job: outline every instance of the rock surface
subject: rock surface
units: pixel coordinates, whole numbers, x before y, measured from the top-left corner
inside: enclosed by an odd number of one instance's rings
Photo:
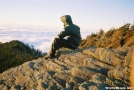
[[[108,86],[109,87],[113,87],[122,88],[129,87],[129,78],[130,70],[131,52],[131,48],[129,47],[125,47],[114,49],[97,48],[93,47],[86,47],[88,48],[73,50],[59,50],[58,53],[62,53],[61,54],[58,59],[50,59],[46,60],[43,58],[38,58],[37,60],[33,60],[25,63],[17,67],[13,68],[10,69],[0,74],[0,90],[106,90]]]

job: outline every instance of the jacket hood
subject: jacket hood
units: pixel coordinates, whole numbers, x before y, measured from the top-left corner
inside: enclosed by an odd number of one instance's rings
[[[65,15],[60,17],[61,20],[64,24],[66,27],[68,24],[72,24],[72,22],[73,24],[72,19],[70,15]]]

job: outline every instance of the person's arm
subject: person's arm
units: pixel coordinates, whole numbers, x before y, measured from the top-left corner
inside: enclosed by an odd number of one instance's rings
[[[64,30],[59,33],[56,38],[58,38],[62,39],[68,35],[69,33],[69,31],[67,27],[65,28],[64,29]]]

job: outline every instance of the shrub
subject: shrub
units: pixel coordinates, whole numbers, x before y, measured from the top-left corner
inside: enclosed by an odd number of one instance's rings
[[[93,46],[91,45],[98,47],[114,48],[125,46],[133,46],[134,44],[134,25],[131,26],[131,28],[129,23],[126,24],[117,29],[111,29],[105,33],[104,32],[103,30],[100,30],[99,33],[95,34],[93,32],[90,36],[89,34],[86,39],[82,42],[80,47],[82,47]]]

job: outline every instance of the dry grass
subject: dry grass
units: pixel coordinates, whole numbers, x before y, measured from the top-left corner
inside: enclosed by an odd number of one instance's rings
[[[113,32],[111,30],[107,32],[106,31],[105,35],[107,38],[112,36]]]
[[[126,46],[133,46],[134,44],[134,36],[131,38],[129,38],[125,45]]]
[[[81,43],[80,47],[82,48],[90,46],[102,47],[107,48],[116,48],[125,46],[129,46],[130,47],[134,45],[134,30],[133,26],[132,28],[126,28],[122,26],[121,28],[117,29],[110,30],[103,34],[97,33],[98,34],[94,34],[92,33],[91,35],[87,36],[87,38],[81,42]]]
[[[133,89],[132,90],[134,89],[134,47],[132,51],[132,55],[131,68],[130,79],[131,87],[133,87]]]

